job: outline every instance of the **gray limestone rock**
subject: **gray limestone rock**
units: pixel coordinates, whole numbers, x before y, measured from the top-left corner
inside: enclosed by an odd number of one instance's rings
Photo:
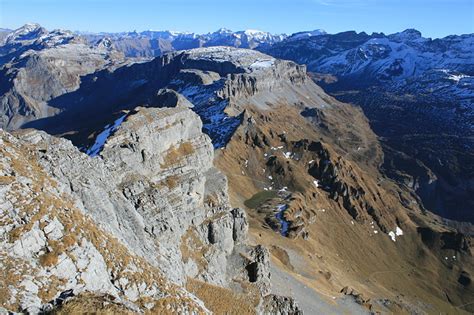
[[[257,245],[250,253],[252,260],[246,267],[248,274],[249,281],[256,283],[260,290],[263,296],[268,295],[271,291],[271,284],[270,279],[271,275],[270,268],[270,258],[269,250],[261,245]]]
[[[285,297],[271,294],[264,297],[263,301],[260,306],[260,312],[264,314],[287,315],[299,315],[303,314],[302,310],[298,306],[294,299],[290,297]]]

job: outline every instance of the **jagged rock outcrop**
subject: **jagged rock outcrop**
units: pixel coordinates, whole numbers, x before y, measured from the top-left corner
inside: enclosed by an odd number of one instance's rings
[[[259,245],[251,251],[250,255],[251,259],[251,263],[246,266],[250,282],[258,283],[261,292],[263,292],[265,296],[270,293],[270,286],[271,288],[270,279],[269,250]]]
[[[265,314],[286,315],[299,315],[303,314],[302,310],[297,306],[293,299],[286,297],[277,296],[272,294],[265,297],[263,303],[261,307],[261,312]]]
[[[133,311],[171,307],[176,311],[206,310],[202,302],[175,284],[184,285],[187,277],[196,278],[221,286],[229,286],[233,279],[254,283],[264,297],[269,291],[268,252],[260,248],[253,250],[245,244],[248,225],[244,211],[230,208],[227,195],[227,179],[212,166],[213,148],[209,137],[203,134],[199,117],[186,107],[157,109],[138,108],[128,114],[112,136],[108,138],[98,156],[92,158],[81,152],[68,141],[50,136],[42,132],[28,130],[20,132],[16,138],[2,131],[2,170],[0,195],[2,207],[2,266],[17,270],[14,277],[2,278],[3,300],[8,309],[34,312],[51,307],[46,304],[59,298],[66,290],[72,297],[86,291],[112,295]],[[244,268],[253,263],[257,264],[259,272],[254,280]]]
[[[212,48],[194,49],[184,54],[181,58],[184,68],[191,68],[218,73],[221,77],[228,76],[225,81],[221,90],[216,93],[224,99],[234,98],[251,97],[259,92],[270,91],[281,88],[286,83],[300,84],[304,83],[307,78],[306,73],[306,68],[284,60],[279,60],[255,51],[239,49],[239,50],[228,47],[210,47]],[[189,84],[189,81],[184,81]]]
[[[131,110],[139,105],[156,106],[167,106],[180,98],[179,102],[185,102],[184,98],[191,103],[187,105],[200,115],[204,125],[204,131],[212,138],[215,149],[224,146],[240,122],[245,100],[256,95],[262,95],[261,107],[266,107],[265,98],[271,98],[275,91],[290,90],[294,86],[307,86],[308,81],[304,67],[288,61],[278,60],[256,51],[226,47],[211,47],[171,53],[148,62],[118,67],[112,61],[106,65],[100,64],[96,65],[94,74],[82,75],[79,86],[75,85],[79,77],[71,75],[68,87],[60,89],[55,86],[46,89],[42,80],[37,80],[41,85],[32,90],[27,99],[39,100],[34,104],[20,103],[15,86],[5,89],[3,96],[5,126],[12,130],[20,126],[38,128],[53,134],[68,135],[78,147],[88,147],[92,134],[109,122],[111,116],[121,110]],[[19,72],[37,71],[38,67],[33,62],[31,68],[20,67]],[[61,77],[57,79],[49,72],[45,70],[44,77],[53,76],[51,82],[62,84]],[[182,97],[172,96],[171,90],[179,93]],[[40,52],[49,53],[51,48]],[[75,65],[67,63],[69,68]],[[290,92],[288,98],[294,97]],[[65,45],[54,48],[57,50]]]
[[[356,303],[361,305],[365,307],[370,310],[372,309],[372,305],[369,299],[364,298],[364,296],[356,290],[350,287],[346,286],[345,287],[341,289],[341,293],[345,294],[344,295],[352,297],[355,301]]]

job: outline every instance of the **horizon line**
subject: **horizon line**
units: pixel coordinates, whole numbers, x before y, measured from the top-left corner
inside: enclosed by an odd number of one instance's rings
[[[14,28],[7,26],[0,26],[0,29],[15,31],[29,24],[35,24],[40,26],[49,31],[59,30],[68,31],[78,34],[109,34],[132,33],[134,32],[141,33],[149,31],[152,32],[165,32],[186,34],[205,35],[215,33],[221,30],[227,30],[234,33],[238,32],[253,31],[257,31],[266,33],[277,36],[280,35],[285,35],[289,37],[295,34],[307,32],[320,31],[326,32],[327,35],[334,35],[347,32],[354,32],[358,34],[364,33],[368,35],[375,34],[382,34],[386,36],[404,32],[408,30],[415,30],[420,32],[421,36],[427,39],[440,39],[452,36],[474,35],[474,33],[460,33],[450,34],[440,37],[424,37],[422,32],[415,28],[409,28],[393,33],[386,33],[382,31],[374,31],[370,32],[362,30],[361,32],[354,29],[351,29],[339,32],[328,32],[323,28],[308,29],[290,33],[276,33],[254,28],[249,28],[235,31],[227,27],[218,27],[215,31],[199,32],[177,30],[165,29],[149,29],[139,30],[135,29],[133,30],[111,31],[98,31],[80,30],[78,29],[74,30],[70,28],[50,28],[43,26],[43,24],[36,22],[25,22],[20,27]]]

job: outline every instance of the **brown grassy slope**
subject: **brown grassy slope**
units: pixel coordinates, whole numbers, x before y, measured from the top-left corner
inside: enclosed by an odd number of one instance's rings
[[[189,278],[186,285],[186,289],[194,294],[203,301],[208,309],[215,314],[230,314],[241,315],[256,314],[255,309],[255,305],[253,305],[252,297],[236,293],[229,289],[217,286],[201,281],[195,279]]]
[[[433,216],[421,214],[413,195],[383,177],[378,170],[382,155],[378,142],[361,113],[350,106],[335,103],[334,107],[320,113],[319,121],[301,115],[302,107],[284,104],[274,105],[271,110],[263,111],[248,105],[245,119],[226,147],[218,152],[215,163],[228,176],[231,199],[234,206],[245,207],[244,202],[258,192],[270,187],[279,189],[287,185],[294,199],[289,204],[287,219],[302,220],[309,237],[306,241],[301,238],[291,239],[282,237],[268,227],[261,212],[247,208],[255,241],[269,246],[276,245],[286,250],[295,262],[299,261],[299,268],[292,264],[305,283],[320,292],[334,295],[345,286],[351,286],[371,299],[386,298],[399,305],[407,304],[427,312],[442,311],[449,313],[461,312],[470,306],[458,308],[454,307],[469,303],[474,293],[471,287],[461,286],[457,281],[462,268],[473,275],[472,257],[469,250],[429,248],[421,241],[417,226],[428,226],[433,230],[445,230]],[[309,173],[309,162],[319,157],[305,149],[298,152],[298,160],[284,158],[284,152],[297,152],[294,143],[303,139],[321,141],[329,156],[332,163],[339,165],[339,178],[350,186],[362,189],[365,195],[353,202],[357,217],[352,216],[340,200],[332,200],[329,193],[314,186],[312,177]],[[397,226],[401,227],[405,233],[394,242],[386,234]],[[268,161],[272,154],[277,162],[270,166]],[[444,260],[455,255],[457,260]]]
[[[85,293],[77,296],[67,301],[57,309],[50,313],[54,315],[83,314],[92,314],[115,315],[127,315],[134,314],[136,313],[127,308],[123,305],[119,303],[115,302],[113,297],[105,295],[99,295],[91,293]]]

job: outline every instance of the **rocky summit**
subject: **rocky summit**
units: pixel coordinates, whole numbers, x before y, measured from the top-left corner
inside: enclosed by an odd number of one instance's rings
[[[448,220],[431,211],[420,189],[422,182],[434,182],[439,176],[422,162],[418,163],[380,138],[362,109],[326,93],[316,82],[331,77],[307,71],[307,66],[254,50],[227,46],[202,47],[170,52],[149,60],[126,57],[108,37],[93,42],[82,35],[60,30],[50,32],[33,23],[1,36],[0,101],[0,223],[0,312],[46,313],[249,314],[382,314],[471,313],[473,263],[472,225]],[[308,41],[334,41],[325,31],[301,32],[268,44],[279,50],[284,45],[303,45]],[[151,37],[158,39],[197,38],[191,34],[153,33],[125,35],[131,38]],[[416,31],[387,36],[391,41],[424,44]],[[271,42],[268,35],[253,31],[244,33],[253,38]],[[362,45],[368,34],[344,34]],[[222,37],[235,36],[222,29]],[[418,177],[406,170],[415,168]]]

